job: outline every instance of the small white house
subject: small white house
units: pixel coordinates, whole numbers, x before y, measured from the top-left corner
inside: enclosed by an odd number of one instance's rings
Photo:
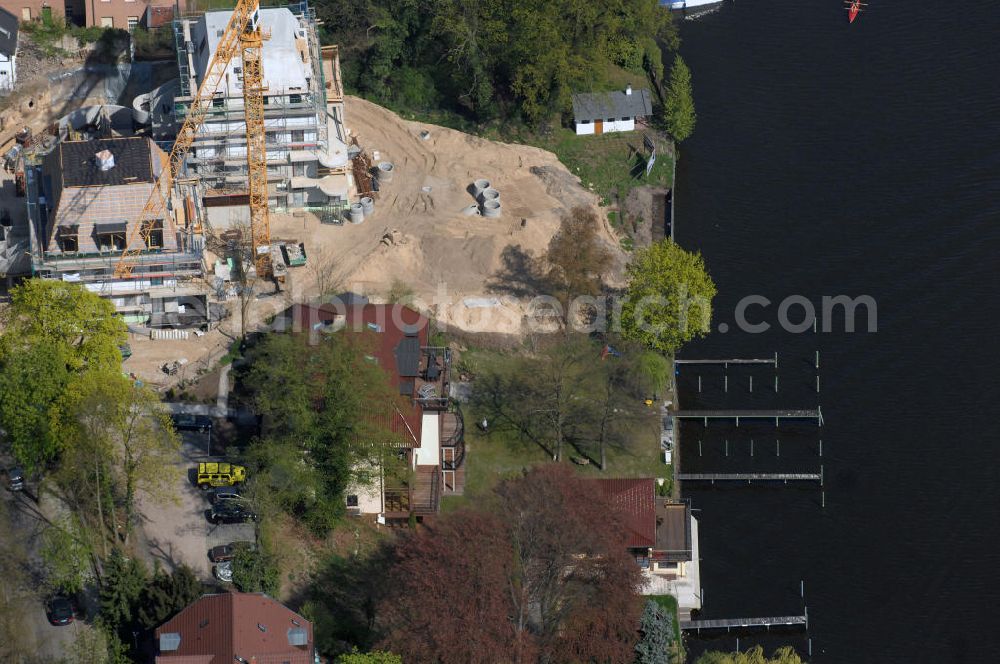
[[[635,119],[648,116],[653,112],[649,90],[645,89],[633,91],[630,85],[623,91],[595,93],[579,93],[572,96],[576,135],[600,134],[614,132],[631,131],[635,129]]]
[[[0,8],[0,91],[12,91],[16,83],[16,56],[18,41],[18,31],[19,25],[17,17],[5,9]]]

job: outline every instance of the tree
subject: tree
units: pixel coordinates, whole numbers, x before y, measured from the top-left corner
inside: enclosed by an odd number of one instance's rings
[[[91,552],[88,544],[80,535],[80,529],[72,518],[64,518],[61,522],[47,526],[43,534],[39,553],[46,567],[46,584],[53,590],[68,594],[76,594],[83,590],[89,565],[89,556]]]
[[[675,57],[670,74],[670,79],[664,103],[664,118],[667,129],[677,142],[681,142],[685,140],[693,133],[697,118],[694,105],[691,81],[691,73],[683,59],[678,53]]]
[[[138,612],[138,623],[146,629],[152,629],[169,619],[202,595],[205,589],[189,566],[182,564],[169,573],[159,568],[155,570],[153,577],[143,591]]]
[[[670,384],[670,376],[672,368],[670,361],[662,355],[653,351],[647,351],[639,354],[634,367],[635,372],[641,389],[646,396],[658,396],[663,394]]]
[[[501,484],[496,490],[494,510],[468,510],[446,515],[396,543],[377,617],[385,633],[381,645],[401,654],[405,661],[476,662],[592,661],[607,662],[632,662],[637,634],[639,569],[626,553],[622,531],[610,505],[595,494],[564,465],[549,464]]]
[[[674,641],[674,628],[672,616],[664,611],[658,603],[652,600],[647,600],[640,622],[640,631],[642,636],[635,648],[636,654],[635,664],[670,664],[669,650]]]
[[[623,336],[640,342],[652,349],[665,354],[672,354],[684,343],[709,331],[712,311],[711,303],[716,293],[716,288],[706,270],[700,254],[686,252],[671,240],[666,239],[638,251],[626,271],[628,283],[626,296],[622,306],[620,323]]]
[[[777,649],[770,658],[766,657],[761,646],[757,646],[744,652],[727,653],[715,651],[705,652],[696,660],[696,664],[802,664],[802,660],[792,647],[787,646]]]
[[[127,341],[126,327],[122,319],[116,315],[113,304],[77,284],[55,280],[29,279],[11,291],[11,304],[3,319],[4,332],[0,338],[0,356],[4,357],[34,345],[52,346],[61,350],[70,370],[77,370],[85,366],[91,369],[119,369],[122,360],[118,347]]]
[[[234,585],[242,592],[262,592],[272,596],[276,596],[280,586],[280,572],[275,556],[268,552],[247,547],[241,547],[236,553],[232,563]]]
[[[100,583],[99,594],[100,620],[110,634],[115,634],[125,643],[132,643],[133,639],[131,632],[139,626],[136,618],[144,588],[148,580],[148,575],[145,567],[140,560],[126,557],[118,548],[103,562],[104,573]]]
[[[157,394],[148,388],[138,385],[119,373],[90,371],[83,374],[68,387],[56,410],[58,429],[68,444],[93,451],[96,463],[101,464],[103,456],[115,478],[115,495],[124,512],[123,542],[127,542],[134,525],[136,492],[141,490],[155,497],[167,497],[177,473],[173,465],[180,444],[168,415],[162,408]],[[89,466],[77,468],[80,472],[89,472]]]
[[[399,443],[392,432],[371,412],[401,406],[399,395],[392,390],[385,371],[367,359],[373,340],[365,333],[342,331],[311,344],[308,334],[270,334],[249,349],[238,382],[250,399],[254,410],[262,419],[261,441],[250,449],[248,462],[282,507],[304,520],[315,533],[324,534],[345,510],[343,495],[348,485],[371,481],[363,469],[373,467],[391,470],[399,463],[395,453]]]
[[[0,357],[0,426],[6,433],[14,456],[29,474],[36,474],[57,458],[61,446],[58,438],[53,434],[49,410],[62,394],[70,378],[63,346],[37,343]]]
[[[600,295],[602,290],[602,276],[610,267],[612,254],[601,240],[598,233],[600,222],[591,208],[576,207],[562,217],[559,231],[549,243],[546,259],[550,267],[548,279],[552,293],[562,304],[564,324],[572,325],[570,306],[574,299],[584,296],[594,297]],[[587,313],[593,314],[593,306],[587,308]]]

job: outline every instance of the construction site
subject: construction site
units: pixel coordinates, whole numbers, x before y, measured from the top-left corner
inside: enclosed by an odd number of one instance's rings
[[[289,305],[348,290],[379,300],[401,282],[424,310],[443,323],[467,330],[520,334],[526,305],[515,289],[497,288],[497,282],[516,276],[519,261],[543,255],[566,210],[576,206],[598,207],[598,198],[549,152],[521,145],[497,143],[449,129],[406,120],[370,102],[343,94],[338,47],[320,45],[315,15],[306,3],[262,9],[252,2],[239,2],[234,10],[175,16],[176,60],[176,77],[114,99],[88,100],[57,118],[19,108],[3,112],[5,169],[0,232],[0,273],[8,287],[26,276],[76,282],[110,300],[129,324],[134,352],[125,369],[151,384],[165,386],[177,379],[164,375],[162,367],[179,362],[208,368],[236,338]],[[620,261],[624,260],[610,227],[601,232]],[[32,104],[57,106],[42,90]]]

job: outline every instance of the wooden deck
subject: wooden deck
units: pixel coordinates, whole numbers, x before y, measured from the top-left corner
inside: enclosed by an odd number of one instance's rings
[[[808,628],[808,618],[805,614],[798,616],[762,617],[727,619],[701,620],[680,620],[680,629],[685,630],[720,629],[730,630],[735,629],[746,629],[760,627],[769,628],[773,626],[801,626]]]

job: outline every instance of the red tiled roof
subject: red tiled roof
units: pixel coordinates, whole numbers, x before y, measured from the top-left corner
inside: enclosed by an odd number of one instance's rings
[[[626,547],[631,548],[652,548],[656,543],[655,479],[651,478],[597,479],[586,480],[597,483],[600,491],[621,512],[623,524],[627,532]]]
[[[400,362],[408,331],[415,332],[418,350],[428,345],[429,333],[429,322],[427,318],[415,310],[403,305],[393,304],[374,304],[338,306],[330,305],[312,306],[299,304],[292,307],[290,318],[293,331],[308,332],[320,326],[343,320],[345,330],[360,334],[372,342],[371,352],[380,366],[388,375],[392,386],[397,393],[403,385],[408,383],[411,397],[415,388],[415,381],[413,375],[401,375]],[[422,427],[422,408],[414,403],[393,412],[386,412],[377,418],[393,431],[405,437],[407,446],[419,447]]]
[[[176,633],[180,635],[180,644],[176,650],[157,653],[156,664],[233,664],[237,656],[257,664],[311,664],[313,660],[313,642],[312,623],[266,595],[253,593],[224,593],[201,597],[155,631],[157,639],[163,634]],[[289,629],[305,629],[308,642],[303,646],[289,645]]]

